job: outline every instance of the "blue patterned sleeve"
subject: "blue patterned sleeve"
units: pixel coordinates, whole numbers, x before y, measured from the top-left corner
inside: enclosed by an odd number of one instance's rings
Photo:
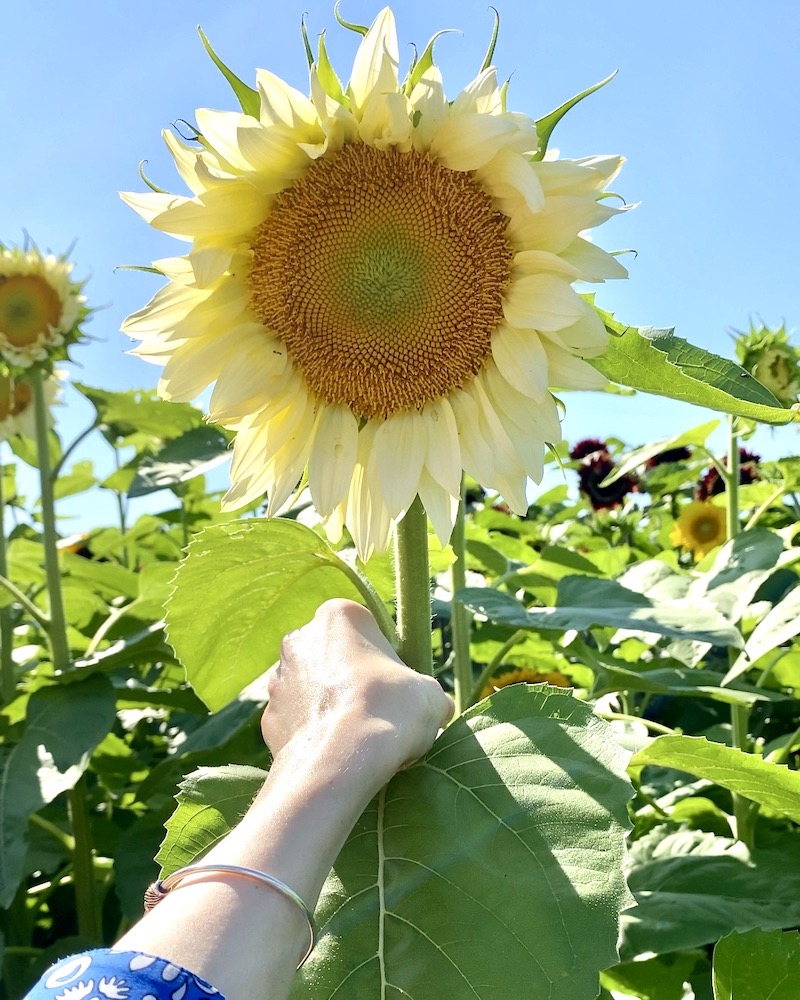
[[[163,959],[137,952],[98,949],[71,956],[62,960],[45,972],[39,981],[28,994],[25,1000],[210,1000],[226,1000],[219,991],[192,973]]]

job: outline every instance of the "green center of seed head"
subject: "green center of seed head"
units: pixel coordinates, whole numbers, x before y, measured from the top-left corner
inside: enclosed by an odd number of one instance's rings
[[[384,227],[374,231],[345,257],[346,279],[343,286],[348,289],[354,320],[367,324],[383,324],[413,317],[423,307],[425,298],[425,266],[418,246],[403,233],[392,227]]]

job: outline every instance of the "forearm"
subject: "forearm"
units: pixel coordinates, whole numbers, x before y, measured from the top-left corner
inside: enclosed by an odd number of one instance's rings
[[[122,938],[117,947],[140,950],[165,957],[211,982],[230,1000],[250,1000],[254,995],[269,1000],[285,1000],[309,931],[298,908],[278,892],[240,877],[216,874],[196,881],[184,881]],[[253,868],[269,873],[295,889],[312,911],[327,875],[357,818],[385,779],[369,771],[367,747],[359,753],[348,747],[348,766],[342,769],[341,748],[334,737],[309,746],[290,746],[277,758],[266,783],[241,823],[202,859],[203,863],[233,864]]]

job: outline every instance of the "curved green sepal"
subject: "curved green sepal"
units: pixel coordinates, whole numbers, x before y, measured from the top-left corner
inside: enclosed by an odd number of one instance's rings
[[[141,179],[154,193],[167,194],[168,192],[158,186],[147,177],[144,171],[144,164],[148,161],[143,160],[139,162],[138,171]]]
[[[325,40],[325,31],[322,31],[319,36],[317,66],[317,74],[321,85],[328,96],[344,106],[348,106],[349,102],[346,97],[340,80],[333,67],[328,55]]]
[[[559,121],[575,106],[586,97],[597,91],[607,84],[617,75],[618,71],[614,70],[609,76],[578,94],[544,117],[535,122],[539,141],[539,147],[532,159],[537,160],[543,159],[551,136]]]
[[[480,70],[482,72],[489,68],[492,64],[493,59],[499,32],[500,20],[500,16],[498,11],[495,7],[490,7],[494,15],[494,25],[488,48],[482,64]]]
[[[403,88],[406,95],[410,95],[414,88],[419,82],[423,75],[434,63],[433,56],[434,46],[439,37],[448,33],[457,32],[457,29],[442,29],[431,38],[422,54],[419,58],[415,58]]]
[[[302,36],[309,69],[313,66],[314,62],[313,52],[309,40],[306,25],[306,13],[304,13],[301,18],[301,32]]]
[[[341,0],[337,0],[334,7],[334,15],[337,21],[341,26],[364,36],[368,33],[368,27],[363,25],[347,22],[340,16],[339,9],[341,4]]]
[[[692,345],[675,335],[672,329],[626,327],[616,322],[610,314],[598,310],[612,336],[608,349],[600,358],[587,359],[594,368],[611,380],[635,389],[769,424],[787,424],[800,419],[797,411],[783,407],[778,399],[754,377],[734,362]]]
[[[260,112],[260,99],[257,91],[246,84],[228,68],[218,56],[212,47],[202,28],[198,26],[198,32],[205,49],[209,56],[228,82],[237,98],[244,113],[258,119]]]

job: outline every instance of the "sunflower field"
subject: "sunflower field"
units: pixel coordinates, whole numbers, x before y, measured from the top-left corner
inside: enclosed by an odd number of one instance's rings
[[[140,267],[161,281],[155,296],[123,324],[141,356],[163,367],[157,390],[114,391],[66,377],[63,367],[94,315],[68,257],[0,244],[0,934],[1,1000],[19,1000],[55,959],[113,942],[140,917],[146,886],[194,861],[238,822],[271,766],[258,726],[282,637],[310,620],[323,601],[341,596],[365,604],[407,665],[435,676],[456,701],[456,716],[425,757],[397,775],[367,809],[346,844],[317,904],[318,943],[294,984],[292,1000],[402,996],[416,1000],[796,1000],[800,993],[800,460],[795,451],[800,354],[785,331],[758,325],[736,338],[734,359],[718,356],[663,329],[628,327],[572,286],[626,277],[622,256],[598,248],[588,232],[627,208],[611,191],[622,157],[557,158],[547,147],[557,123],[601,83],[537,120],[516,112],[493,67],[494,40],[475,80],[448,102],[430,43],[402,76],[393,17],[387,8],[370,27],[338,22],[361,37],[349,82],[341,83],[321,42],[309,51],[310,97],[263,69],[251,89],[205,45],[233,89],[237,110],[199,112],[188,136],[164,135],[189,196],[151,188],[124,198],[152,227],[189,242],[189,252]],[[562,437],[560,419],[575,391],[628,394],[631,417],[655,395],[694,404],[699,422],[655,441]],[[119,517],[75,534],[60,531],[59,504],[110,495]],[[53,404],[79,400],[94,417],[71,441],[54,421]],[[769,424],[786,457],[762,460],[752,435]],[[86,444],[113,456],[114,472],[103,477],[75,451]],[[133,518],[130,502],[145,496],[151,512]],[[223,484],[216,468],[233,456]]]

